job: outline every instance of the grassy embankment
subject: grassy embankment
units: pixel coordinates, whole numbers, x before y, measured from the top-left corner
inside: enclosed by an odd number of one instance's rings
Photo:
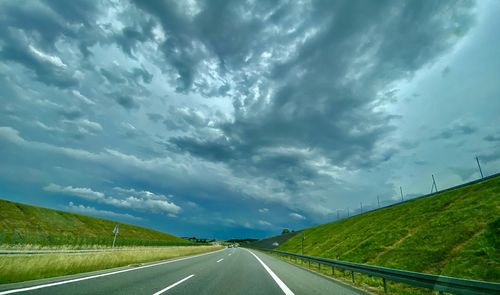
[[[74,274],[142,263],[157,261],[182,256],[190,255],[217,250],[223,247],[211,246],[174,246],[170,247],[139,247],[133,250],[108,251],[95,253],[75,254],[55,254],[33,255],[0,255],[0,284],[47,278],[51,277]]]
[[[399,269],[478,280],[500,282],[500,176],[486,181],[438,194],[430,197],[413,200],[399,205],[370,212],[343,220],[305,229],[304,254]],[[356,275],[357,285],[366,287],[377,293],[383,293],[380,279]],[[301,235],[296,235],[280,246],[278,250],[301,253]],[[392,282],[390,288],[394,294],[408,294],[425,293]],[[340,273],[341,278],[350,279],[350,272]],[[332,269],[328,268],[323,273],[330,273]]]
[[[0,199],[0,247],[4,248],[21,247],[53,247],[74,248],[107,247],[112,246],[113,235],[112,230],[116,224],[120,224],[120,232],[115,246],[171,246],[192,245],[190,242],[166,233],[131,225],[88,216],[21,204]]]
[[[8,283],[73,274],[155,261],[216,250],[222,247],[204,246],[192,246],[193,243],[166,233],[122,223],[76,214],[27,205],[4,200],[0,200],[0,248],[9,249],[58,248],[56,249],[108,248],[112,245],[113,235],[112,230],[116,224],[120,224],[120,231],[116,244],[121,250],[87,253],[69,253],[22,255],[0,255],[0,283]],[[150,247],[152,246],[171,246],[169,247]]]

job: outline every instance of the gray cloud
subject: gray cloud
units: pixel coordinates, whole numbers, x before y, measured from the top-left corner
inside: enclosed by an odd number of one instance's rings
[[[138,103],[136,99],[129,95],[118,93],[113,93],[115,94],[110,94],[114,99],[117,103],[127,110],[138,109],[140,108],[140,104]]]
[[[32,70],[35,74],[37,80],[50,86],[53,85],[62,88],[66,88],[77,85],[78,81],[74,78],[68,75],[68,71],[63,67],[56,64],[52,63],[43,57],[51,57],[55,59],[54,56],[50,56],[35,49],[35,50],[12,43],[8,45],[3,45],[0,51],[0,58],[4,60],[18,63],[22,65],[27,69]],[[39,54],[33,53],[38,52]]]
[[[147,116],[149,120],[155,123],[157,123],[162,120],[163,120],[164,117],[160,114],[156,113],[148,113]]]
[[[500,134],[494,134],[496,135],[491,134],[489,135],[488,135],[483,138],[485,141],[492,142],[500,142]]]
[[[432,137],[430,138],[433,139],[449,139],[454,138],[458,136],[469,135],[475,133],[478,129],[470,123],[458,120],[453,122],[449,126],[445,128],[439,133]]]
[[[306,219],[303,215],[293,212],[295,213],[291,213],[288,215],[294,219],[299,220],[304,220]]]
[[[110,205],[135,214],[146,225],[161,225],[165,230],[235,233],[266,235],[277,228],[312,224],[334,218],[337,209],[358,206],[378,194],[388,201],[402,182],[418,193],[419,177],[449,166],[450,177],[439,175],[439,186],[469,177],[468,162],[476,154],[485,162],[485,171],[498,165],[496,126],[499,117],[491,114],[498,102],[491,100],[499,94],[494,82],[499,67],[490,46],[474,47],[486,43],[477,39],[498,25],[492,19],[479,23],[482,34],[476,32],[474,17],[484,17],[487,4],[450,1],[429,2],[303,1],[173,1],[149,2],[41,1],[34,3],[3,1],[0,5],[0,137],[5,160],[0,171],[0,179],[7,192],[23,193],[21,188],[31,188],[42,196],[57,194],[67,204],[64,193],[86,202],[72,209],[107,211]],[[166,225],[162,219],[169,213],[179,217]],[[46,183],[67,183],[73,186],[49,187]],[[93,196],[93,188],[98,188],[104,196]],[[167,202],[167,208],[153,211],[163,206],[154,202]],[[448,67],[454,71],[441,77]],[[466,64],[474,60],[478,65]]]
[[[128,193],[127,198],[118,198],[110,196],[106,196],[104,193],[95,191],[89,188],[83,188],[68,186],[64,187],[56,184],[50,184],[44,187],[45,191],[56,193],[63,193],[80,197],[91,201],[95,201],[104,204],[124,208],[129,208],[135,210],[145,210],[151,212],[157,212],[164,213],[174,218],[182,209],[174,203],[170,201],[164,196],[160,195],[160,196],[154,194],[146,191],[138,192],[132,189],[128,191],[122,189],[118,191]]]
[[[101,68],[100,71],[100,72],[106,79],[109,83],[114,84],[121,84],[126,82],[126,80],[125,79],[121,77],[120,73],[118,73],[115,71],[105,69]]]
[[[238,18],[231,18],[231,13],[243,10],[253,11],[254,18],[230,26],[242,27],[236,44],[230,43],[221,48],[218,37],[226,39],[224,29],[220,35],[207,35],[200,39],[224,63],[219,72],[238,76],[237,68],[254,69],[255,75],[248,73],[236,81],[234,98],[235,120],[229,123],[222,123],[217,126],[224,135],[214,139],[203,140],[198,137],[179,137],[173,138],[169,141],[180,149],[207,160],[226,161],[237,167],[252,165],[250,159],[255,156],[266,158],[265,150],[275,147],[286,146],[298,149],[309,149],[326,156],[331,165],[372,166],[382,161],[387,161],[396,152],[396,148],[380,151],[377,157],[372,156],[379,142],[395,129],[391,124],[392,117],[373,110],[370,105],[382,85],[394,80],[411,76],[412,72],[439,56],[451,45],[448,36],[447,24],[429,16],[445,12],[459,23],[464,31],[471,25],[467,10],[462,7],[455,8],[444,2],[437,6],[422,4],[390,3],[393,14],[387,18],[385,5],[375,4],[354,5],[344,12],[335,2],[318,2],[306,7],[302,15],[303,22],[296,26],[297,34],[273,36],[275,40],[258,40],[261,35],[265,38],[271,37],[257,32],[265,29],[259,16],[260,3],[250,7],[239,4],[224,3],[212,9],[222,9],[234,23]],[[291,49],[302,38],[307,38],[296,50],[288,53],[290,57],[275,62],[274,66],[259,70],[258,62],[264,62],[257,57],[266,52],[270,55],[284,51],[277,42],[288,44]],[[190,22],[182,16],[175,25],[170,24],[170,30],[187,22],[188,33],[197,37],[197,25],[216,17],[210,8],[206,8]],[[307,166],[296,156],[287,163],[284,156],[270,161],[281,161],[284,166],[293,167],[304,175],[309,174]],[[295,7],[282,4],[270,8],[270,12],[293,14]],[[289,24],[287,18],[275,18],[272,23],[278,30]],[[245,63],[243,59],[245,55],[258,56]],[[370,11],[372,18],[361,17],[363,11]],[[413,22],[419,23],[425,30],[415,29]],[[312,35],[306,28],[318,28]],[[157,6],[158,13],[166,8]],[[253,88],[259,88],[258,92],[248,90]],[[179,29],[181,34],[187,34],[183,29]],[[348,19],[350,26],[343,26]],[[257,173],[268,170],[263,167]],[[334,11],[333,16],[324,14]]]
[[[130,214],[125,213],[119,213],[107,210],[100,210],[93,207],[75,204],[73,202],[69,202],[67,208],[69,211],[73,211],[73,212],[102,217],[111,218],[127,219],[136,220],[142,220],[142,218],[134,216]]]

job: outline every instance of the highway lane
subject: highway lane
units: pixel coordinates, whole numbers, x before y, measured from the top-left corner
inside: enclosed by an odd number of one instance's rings
[[[36,282],[29,282],[22,284],[16,284],[14,290],[7,291],[4,286],[0,286],[0,295],[11,294],[140,294],[158,295],[163,294],[251,294],[255,295],[264,294],[347,294],[367,294],[300,268],[263,253],[257,251],[238,248],[230,248],[215,252],[162,262],[133,269],[128,268],[115,271],[88,275],[83,274],[76,279],[81,281],[68,282],[67,278],[58,279],[50,281],[60,285],[51,285],[43,287],[44,283]],[[39,286],[43,288],[35,289],[22,289]]]

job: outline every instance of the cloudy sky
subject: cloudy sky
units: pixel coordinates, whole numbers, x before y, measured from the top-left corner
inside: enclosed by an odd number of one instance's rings
[[[365,209],[377,207],[377,195],[384,205],[400,200],[400,185],[407,199],[430,192],[432,173],[440,189],[480,177],[474,157],[479,155],[485,175],[500,172],[500,17],[500,1],[279,1],[0,1],[0,198],[147,226],[182,236],[218,237],[261,237],[278,233],[283,227],[298,229],[334,219],[359,212],[361,201]]]

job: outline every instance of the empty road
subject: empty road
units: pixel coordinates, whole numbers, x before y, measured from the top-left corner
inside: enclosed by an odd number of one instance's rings
[[[146,294],[152,295],[169,294],[249,294],[253,295],[266,294],[367,294],[305,270],[258,251],[236,248],[229,248],[218,251],[160,262],[133,268],[126,268],[34,282],[29,282],[6,285],[0,285],[0,295],[11,294],[48,294],[52,295],[63,294]]]

